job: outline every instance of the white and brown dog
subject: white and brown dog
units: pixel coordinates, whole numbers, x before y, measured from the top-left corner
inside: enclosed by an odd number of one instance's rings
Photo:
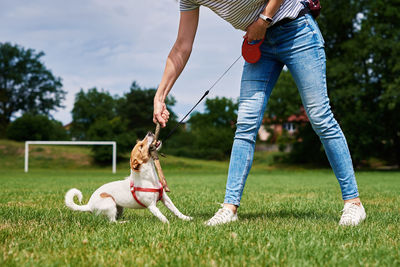
[[[76,195],[80,203],[82,199],[82,194],[79,190],[74,188],[69,190],[65,196],[65,202],[66,206],[73,210],[94,212],[97,214],[105,214],[113,223],[121,216],[124,208],[141,209],[146,208],[164,223],[168,223],[167,219],[156,206],[157,201],[161,200],[168,209],[179,218],[183,220],[191,220],[192,218],[181,213],[175,206],[167,195],[159,181],[157,173],[155,169],[154,162],[150,155],[149,149],[154,139],[154,135],[150,132],[142,141],[138,141],[131,153],[130,166],[131,164],[131,172],[130,176],[123,180],[108,183],[103,185],[94,192],[86,205],[79,205],[75,204],[73,199]]]

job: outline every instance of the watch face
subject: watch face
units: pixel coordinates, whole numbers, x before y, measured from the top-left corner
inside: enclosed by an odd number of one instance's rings
[[[260,14],[259,17],[265,21],[269,23],[272,23],[273,20],[269,17],[266,16],[262,14]]]

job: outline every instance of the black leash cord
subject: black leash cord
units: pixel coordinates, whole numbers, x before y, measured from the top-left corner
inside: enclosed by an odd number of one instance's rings
[[[164,143],[176,130],[183,122],[187,117],[197,106],[209,93],[214,86],[222,79],[225,75],[235,64],[242,56],[241,54],[225,71],[214,83],[204,94],[200,99],[190,110],[174,127],[164,139],[163,142]]]

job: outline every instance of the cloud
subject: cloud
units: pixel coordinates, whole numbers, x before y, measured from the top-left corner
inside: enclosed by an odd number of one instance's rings
[[[176,38],[179,16],[179,5],[175,0],[137,1],[116,0],[112,1],[98,0],[76,1],[46,0],[26,1],[28,0],[12,1],[0,0],[0,25],[0,41],[16,43],[25,47],[45,52],[44,62],[53,74],[62,78],[64,87],[68,94],[64,104],[66,108],[53,113],[55,117],[65,123],[70,121],[75,94],[82,88],[85,90],[94,87],[101,88],[120,95],[127,91],[134,80],[144,87],[156,87],[161,79],[166,58]],[[187,66],[171,92],[177,100],[175,111],[182,117],[198,99],[240,54],[242,32],[238,31],[206,8],[201,8],[199,25],[193,51]],[[230,71],[211,92],[210,97],[218,96],[237,97],[239,93],[242,59]]]

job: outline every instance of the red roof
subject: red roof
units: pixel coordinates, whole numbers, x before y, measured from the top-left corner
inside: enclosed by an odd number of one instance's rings
[[[275,116],[270,118],[266,117],[263,118],[263,123],[267,122],[270,123],[274,124],[286,122],[309,122],[309,120],[307,116],[303,107],[301,107],[300,110],[300,114],[294,114],[290,115],[287,119],[282,121],[277,119]]]

